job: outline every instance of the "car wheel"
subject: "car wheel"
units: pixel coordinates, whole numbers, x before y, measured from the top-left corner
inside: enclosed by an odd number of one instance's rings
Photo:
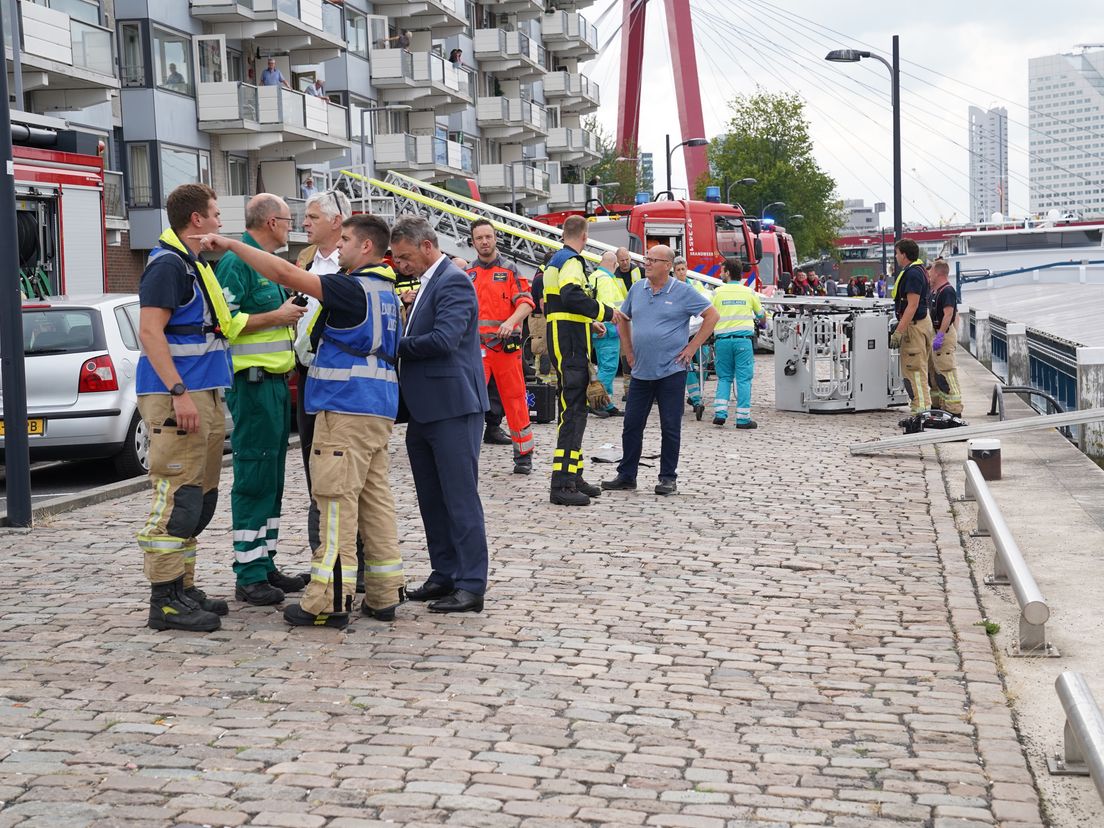
[[[149,451],[149,432],[148,427],[140,415],[136,412],[129,427],[123,449],[113,459],[115,468],[119,475],[125,478],[142,476],[148,473]]]

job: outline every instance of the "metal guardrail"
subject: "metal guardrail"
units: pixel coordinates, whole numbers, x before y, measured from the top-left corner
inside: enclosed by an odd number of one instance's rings
[[[1038,396],[1044,399],[1046,403],[1044,414],[1063,413],[1065,409],[1058,399],[1046,392],[1031,386],[1009,385],[994,383],[991,401],[991,408],[987,416],[998,416],[1000,421],[1007,420],[1004,396],[1006,392],[1026,395],[1028,399],[1028,405],[1038,411],[1030,398]],[[1063,426],[1058,429],[1067,439],[1074,440],[1070,426]]]
[[[1020,608],[1018,646],[1010,653],[1015,656],[1059,656],[1058,650],[1046,640],[1045,624],[1050,616],[1050,609],[1035,580],[976,463],[971,460],[965,463],[966,478],[964,499],[976,501],[978,509],[978,530],[974,535],[992,538],[995,549],[992,575],[985,578],[985,583],[996,586],[1011,585]]]
[[[1059,676],[1055,684],[1057,693],[1066,715],[1062,753],[1049,758],[1047,764],[1052,775],[1090,775],[1099,795],[1104,801],[1104,718],[1083,676],[1076,672],[1066,671]]]

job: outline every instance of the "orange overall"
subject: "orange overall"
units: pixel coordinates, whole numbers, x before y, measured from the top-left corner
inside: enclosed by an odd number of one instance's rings
[[[520,325],[515,328],[516,341],[504,340],[499,336],[499,327],[522,305],[535,306],[526,280],[497,258],[487,265],[477,260],[467,269],[477,293],[480,341],[482,350],[485,382],[494,377],[514,446],[515,456],[529,455],[533,450],[533,442],[522,362],[522,351],[520,347]]]

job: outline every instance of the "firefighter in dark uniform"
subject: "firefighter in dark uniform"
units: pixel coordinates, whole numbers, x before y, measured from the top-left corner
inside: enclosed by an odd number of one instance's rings
[[[931,405],[928,383],[928,360],[932,347],[934,332],[929,310],[930,302],[930,287],[917,242],[904,237],[895,243],[895,255],[899,268],[892,292],[898,323],[891,336],[891,347],[900,349],[900,367],[906,390],[911,400],[911,412],[915,414],[929,410]]]
[[[584,261],[580,253],[588,240],[588,224],[583,216],[571,216],[563,224],[563,248],[554,254],[544,271],[544,295],[549,348],[559,381],[561,410],[552,471],[550,501],[558,505],[589,505],[591,497],[599,496],[601,489],[584,481],[582,442],[587,416],[586,390],[589,383],[590,339],[590,323],[596,321],[616,323],[624,318],[619,309],[598,302],[586,292],[587,278]]]

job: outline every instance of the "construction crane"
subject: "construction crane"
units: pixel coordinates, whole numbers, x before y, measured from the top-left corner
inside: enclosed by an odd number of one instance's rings
[[[958,215],[957,211],[953,211],[949,217],[944,218],[941,210],[938,205],[933,191],[927,185],[921,177],[917,169],[914,166],[911,170],[912,176],[925,192],[938,218],[938,227],[945,227],[953,224]]]

